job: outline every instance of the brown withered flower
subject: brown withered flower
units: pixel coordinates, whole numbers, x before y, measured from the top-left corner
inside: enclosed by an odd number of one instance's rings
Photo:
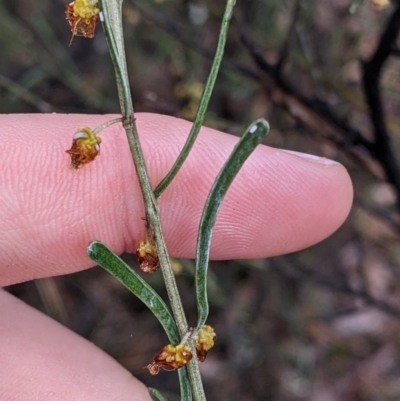
[[[208,351],[214,346],[216,339],[216,334],[214,330],[211,326],[207,325],[203,325],[197,334],[197,337],[195,345],[196,349],[197,357],[200,362],[204,362],[206,358]]]
[[[146,367],[151,375],[157,375],[161,369],[168,371],[174,371],[183,367],[192,359],[192,355],[189,347],[182,344],[176,346],[170,345],[165,346],[158,355],[154,357],[152,363],[146,366]]]
[[[77,170],[94,160],[100,152],[100,148],[101,138],[97,137],[95,133],[88,127],[84,127],[79,129],[73,136],[73,142],[71,148],[65,152],[70,154],[71,160],[70,169]]]
[[[150,274],[155,272],[160,267],[160,263],[155,245],[148,241],[139,241],[139,247],[136,252],[136,254],[139,264],[140,269],[146,273]]]
[[[100,11],[98,7],[98,0],[76,0],[66,5],[66,17],[69,23],[71,29],[72,35],[70,43],[70,46],[74,36],[81,36],[87,38],[93,38],[95,30],[98,20]]]

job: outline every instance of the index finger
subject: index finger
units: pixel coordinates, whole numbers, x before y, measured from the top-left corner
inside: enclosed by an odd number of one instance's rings
[[[73,133],[79,128],[85,126],[95,127],[116,116],[50,114],[46,115],[1,115],[0,206],[0,284],[4,285],[41,277],[68,273],[84,269],[94,265],[86,255],[86,246],[94,239],[100,240],[118,253],[135,251],[140,239],[144,238],[144,208],[126,138],[121,126],[114,125],[102,133],[101,154],[94,162],[77,171],[68,170],[69,157],[64,151],[70,147]],[[336,230],[346,218],[352,202],[352,190],[350,178],[343,166],[322,158],[294,154],[260,145],[236,177],[225,199],[218,216],[210,256],[215,259],[258,258],[296,251],[320,241]],[[198,225],[204,203],[214,179],[238,139],[204,127],[188,159],[172,184],[159,199],[163,229],[171,257],[194,257]],[[137,123],[151,180],[154,186],[163,178],[172,165],[190,130],[190,123],[180,119],[152,114],[137,114]]]

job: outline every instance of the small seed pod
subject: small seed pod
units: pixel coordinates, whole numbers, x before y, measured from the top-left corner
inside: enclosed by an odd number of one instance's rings
[[[71,44],[74,36],[81,36],[87,38],[93,38],[96,27],[98,20],[100,11],[98,7],[98,0],[77,0],[70,3],[66,6],[66,18],[68,21],[71,29],[72,35],[70,43]]]
[[[73,140],[71,148],[65,152],[70,154],[71,160],[70,169],[77,170],[94,160],[100,152],[100,148],[101,138],[97,137],[95,133],[88,127],[85,127],[78,130],[73,136]]]
[[[146,273],[152,274],[159,269],[160,264],[156,248],[153,243],[141,241],[140,240],[139,247],[136,252],[136,254],[139,264],[140,269]]]
[[[207,325],[203,325],[199,331],[197,335],[196,344],[195,342],[197,357],[200,362],[204,362],[206,358],[208,351],[214,346],[216,339],[216,334],[214,330],[211,326]]]
[[[154,357],[152,363],[146,366],[146,367],[151,375],[157,375],[161,369],[168,371],[174,371],[183,367],[192,359],[192,355],[189,347],[182,344],[177,345],[176,347],[169,344],[163,348],[159,354]]]

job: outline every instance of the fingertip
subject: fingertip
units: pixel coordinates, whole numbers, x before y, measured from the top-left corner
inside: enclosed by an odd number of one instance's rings
[[[286,178],[281,181],[280,199],[275,202],[282,205],[280,209],[282,213],[279,218],[286,231],[285,238],[281,245],[276,247],[272,254],[273,256],[297,251],[311,246],[325,239],[334,233],[345,221],[351,209],[353,198],[353,189],[350,175],[344,166],[336,161],[314,155],[285,150],[277,150],[276,155],[281,158],[280,162],[284,167],[285,173],[280,174]],[[287,199],[282,201],[282,196]]]

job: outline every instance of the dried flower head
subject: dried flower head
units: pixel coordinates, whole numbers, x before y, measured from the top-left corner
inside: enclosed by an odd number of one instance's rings
[[[100,149],[101,138],[97,137],[95,133],[88,127],[85,127],[78,130],[73,136],[73,142],[71,148],[65,152],[71,155],[71,162],[70,169],[77,170],[86,164],[94,160],[99,153]]]
[[[207,325],[203,325],[199,331],[197,335],[196,344],[195,342],[197,357],[200,362],[204,362],[206,358],[208,351],[214,346],[216,338],[216,334],[214,330],[211,326]]]
[[[155,272],[160,267],[160,263],[155,245],[147,241],[140,241],[139,246],[136,252],[136,254],[139,264],[140,269],[146,273],[150,274]]]
[[[152,363],[146,366],[146,367],[152,375],[157,375],[161,369],[168,371],[174,371],[185,366],[192,358],[192,355],[189,347],[182,344],[177,345],[176,347],[170,344],[165,346],[158,355],[154,357]]]
[[[93,38],[95,29],[98,21],[98,17],[100,10],[98,7],[98,0],[76,0],[66,5],[66,17],[68,21],[71,28],[72,36],[70,44],[71,44],[74,36],[82,36],[88,38]]]

